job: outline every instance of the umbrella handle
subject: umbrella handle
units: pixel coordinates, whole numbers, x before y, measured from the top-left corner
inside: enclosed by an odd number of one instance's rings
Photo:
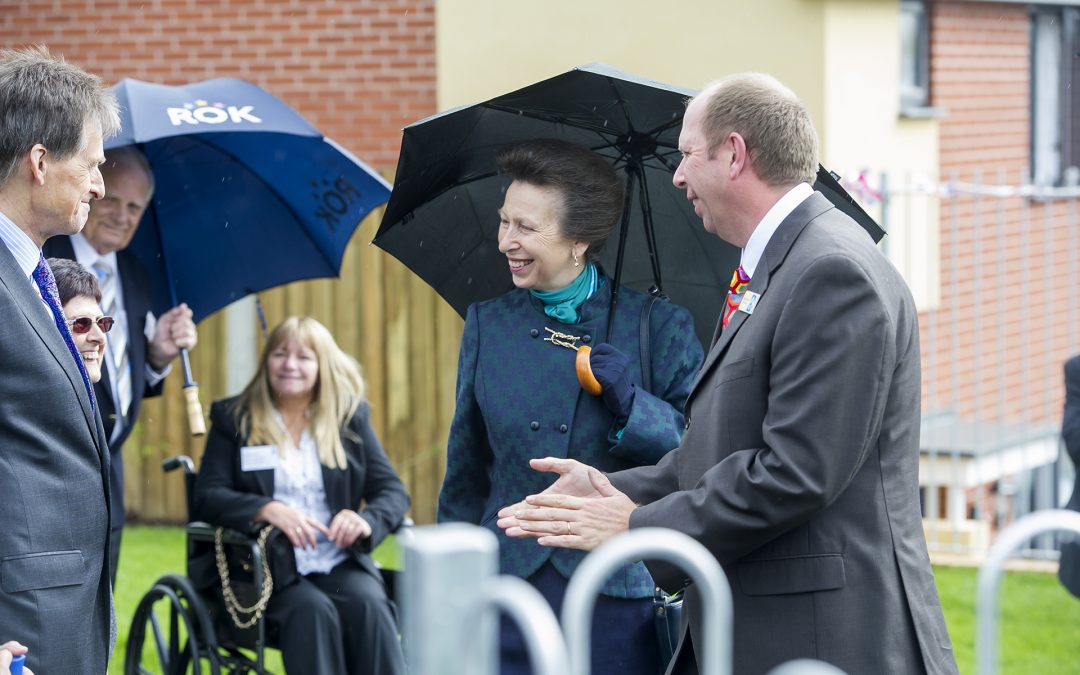
[[[591,348],[588,346],[582,346],[577,349],[577,354],[575,364],[577,377],[582,388],[588,393],[594,396],[599,396],[602,392],[602,386],[595,377],[591,368],[590,356]]]
[[[193,436],[203,436],[206,432],[205,421],[201,404],[198,394],[198,385],[193,379],[188,350],[183,347],[180,351],[181,362],[184,378],[184,389],[187,406],[189,428]]]
[[[206,433],[206,429],[202,406],[199,398],[198,387],[197,383],[183,387],[187,405],[187,412],[189,427],[193,436],[201,436]]]

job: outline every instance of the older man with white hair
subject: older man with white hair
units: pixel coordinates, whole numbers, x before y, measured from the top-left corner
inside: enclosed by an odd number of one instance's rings
[[[117,322],[107,343],[103,376],[95,388],[111,456],[111,507],[110,564],[112,583],[116,584],[122,530],[125,520],[123,446],[132,431],[144,398],[161,395],[164,380],[181,349],[192,349],[198,340],[190,308],[184,303],[156,317],[151,312],[152,294],[147,274],[133,253],[127,249],[153,196],[154,182],[150,167],[144,155],[134,147],[126,146],[106,151],[101,171],[106,185],[105,197],[91,205],[85,228],[77,235],[52,237],[44,246],[45,256],[74,260],[96,273],[102,289],[101,309]]]

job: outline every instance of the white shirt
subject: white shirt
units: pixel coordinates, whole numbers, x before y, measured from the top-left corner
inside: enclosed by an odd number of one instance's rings
[[[7,249],[11,252],[17,263],[32,284],[37,288],[36,284],[33,280],[32,275],[39,262],[41,255],[41,250],[30,237],[2,212],[0,212],[0,237]]]
[[[76,261],[89,270],[94,271],[94,265],[99,262],[103,262],[109,266],[115,276],[116,313],[126,312],[125,308],[122,281],[119,270],[117,256],[115,251],[100,255],[82,234],[74,234],[70,238]],[[155,386],[165,378],[171,370],[171,364],[167,365],[162,371],[156,371],[147,360],[145,364],[146,383],[149,388]],[[116,382],[116,375],[113,371],[113,366],[110,360],[106,359],[106,365],[109,369],[110,381]],[[114,437],[119,435],[120,424],[114,430]],[[129,325],[124,320],[123,325]]]
[[[740,263],[745,273],[752,279],[760,260],[769,241],[781,223],[807,198],[813,194],[813,189],[808,183],[799,183],[778,200],[765,215],[754,230],[742,251]]]
[[[33,273],[39,263],[42,253],[32,239],[1,211],[0,213],[0,239],[15,259],[17,264],[27,277],[35,292],[40,296],[40,290],[33,278]],[[49,319],[53,318],[52,310],[42,296],[41,298],[42,304],[49,313]]]
[[[306,428],[302,434],[298,449],[290,446],[283,450],[279,448],[279,461],[275,470],[273,499],[283,503],[328,527],[333,516],[326,495],[321,465],[318,458],[316,444]],[[303,575],[314,573],[328,573],[347,558],[345,551],[329,540],[321,533],[317,533],[317,544],[315,549],[305,548],[294,548],[298,574]],[[281,416],[276,416],[284,431],[285,426]]]

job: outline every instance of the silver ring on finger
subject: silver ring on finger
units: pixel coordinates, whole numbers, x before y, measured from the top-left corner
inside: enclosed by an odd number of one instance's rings
[[[568,535],[572,536],[573,534],[570,522],[569,521],[565,521],[566,526],[567,530],[567,535]]]

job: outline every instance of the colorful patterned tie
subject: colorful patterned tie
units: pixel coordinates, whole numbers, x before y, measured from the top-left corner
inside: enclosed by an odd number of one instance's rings
[[[42,297],[48,306],[53,316],[54,321],[78,367],[88,394],[92,410],[96,406],[93,389],[84,364],[72,337],[62,310],[56,285],[55,279],[43,256],[42,256],[32,275]]]
[[[746,274],[741,264],[734,273],[729,288],[729,292],[722,322],[722,326],[726,328],[731,317],[740,304],[745,290],[748,286],[751,278]]]

